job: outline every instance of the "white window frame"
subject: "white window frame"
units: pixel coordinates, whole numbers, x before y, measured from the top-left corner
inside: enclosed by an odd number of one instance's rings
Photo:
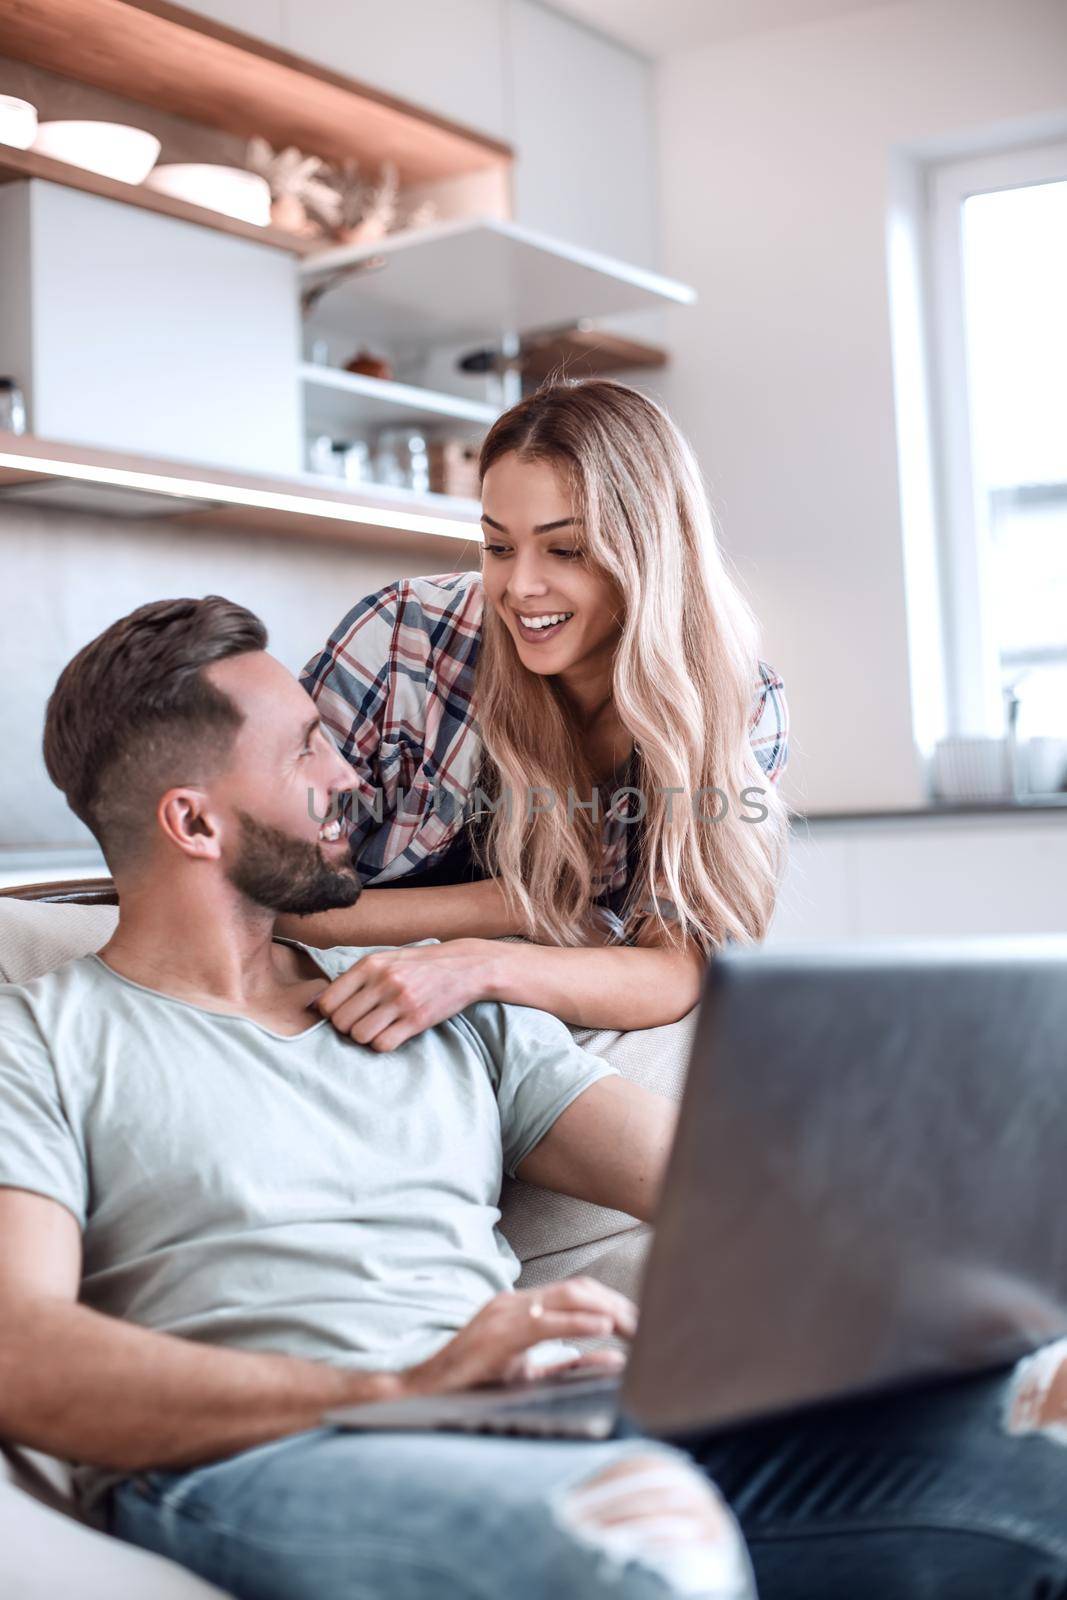
[[[974,466],[966,342],[962,210],[964,201],[973,195],[1067,179],[1067,140],[931,166],[927,173],[927,276],[932,317],[929,343],[934,386],[939,519],[941,531],[942,611],[948,734],[1002,734],[1004,715],[998,648],[993,624],[989,570],[991,549],[987,511]]]

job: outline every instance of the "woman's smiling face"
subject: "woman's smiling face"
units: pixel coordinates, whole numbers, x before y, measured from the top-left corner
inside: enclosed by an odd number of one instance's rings
[[[521,663],[530,670],[545,675],[567,674],[575,668],[609,668],[619,630],[616,593],[609,579],[589,566],[581,554],[581,533],[566,482],[549,461],[522,459],[513,451],[497,459],[484,475],[482,496],[484,548],[483,582],[486,598],[512,634]]]

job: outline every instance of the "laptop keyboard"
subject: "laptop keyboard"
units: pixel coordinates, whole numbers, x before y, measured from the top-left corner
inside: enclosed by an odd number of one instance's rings
[[[605,1438],[613,1431],[618,1409],[619,1384],[617,1380],[603,1380],[594,1384],[585,1384],[577,1393],[564,1383],[548,1392],[508,1400],[496,1399],[479,1415],[472,1415],[463,1422],[464,1431],[533,1436],[568,1436]]]

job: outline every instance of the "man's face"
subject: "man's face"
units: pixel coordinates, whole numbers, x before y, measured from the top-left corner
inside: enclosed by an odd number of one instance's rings
[[[229,658],[207,669],[210,680],[238,706],[245,721],[235,737],[228,769],[211,784],[211,804],[220,820],[224,869],[231,883],[251,902],[276,912],[302,915],[353,905],[360,892],[360,883],[351,863],[347,821],[339,815],[338,797],[354,786],[357,774],[341,757],[323,728],[312,700],[288,670],[265,651]]]

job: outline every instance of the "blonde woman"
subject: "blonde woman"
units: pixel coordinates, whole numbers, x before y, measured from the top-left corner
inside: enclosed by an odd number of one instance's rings
[[[303,675],[323,722],[361,778],[344,821],[365,891],[354,908],[286,922],[284,929],[314,944],[404,945],[366,955],[324,992],[320,1005],[336,1026],[361,1042],[386,1051],[475,1001],[491,998],[549,1010],[571,1025],[630,1030],[676,1021],[697,1003],[705,961],[724,942],[758,942],[768,929],[784,857],[787,821],[775,784],[787,759],[787,715],[781,680],[758,658],[755,620],[724,565],[693,453],[664,412],[642,394],[615,382],[550,384],[497,419],[481,452],[484,547],[482,570],[396,582],[353,607]]]

